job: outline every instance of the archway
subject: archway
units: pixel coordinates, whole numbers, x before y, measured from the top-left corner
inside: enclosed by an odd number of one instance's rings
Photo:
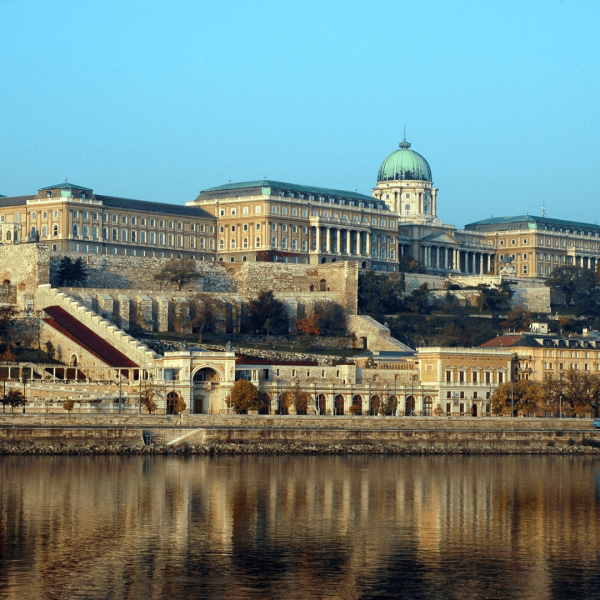
[[[398,403],[397,398],[394,394],[388,398],[385,414],[388,416],[393,416],[396,412],[397,407]]]
[[[339,394],[335,396],[334,403],[334,410],[335,408],[334,414],[339,415],[344,415],[344,397]]]
[[[173,391],[168,393],[167,398],[167,407],[166,414],[170,415],[175,414],[175,406],[179,398],[179,395],[175,392]]]
[[[321,394],[317,395],[317,403],[316,401],[318,413],[320,415],[325,415],[326,413],[326,399],[325,395]]]
[[[325,279],[321,279],[319,283],[319,291],[327,291],[327,284]]]
[[[218,397],[218,388],[220,381],[220,376],[217,371],[209,367],[205,367],[196,371],[193,375],[193,397],[194,413],[200,414],[202,413],[219,412],[218,402],[213,398],[216,394]],[[211,399],[215,400],[212,404]]]
[[[209,367],[204,368],[200,369],[194,374],[193,379],[194,382],[219,382],[220,380],[219,374],[213,369]]]
[[[405,416],[414,416],[415,412],[415,399],[412,395],[406,398]]]
[[[471,414],[472,417],[477,417],[478,415],[478,410],[477,405],[475,402],[472,407]]]
[[[360,342],[361,348],[366,350],[368,347],[368,343],[367,338],[366,336],[362,336],[361,338],[360,336]]]
[[[370,402],[369,411],[369,415],[375,416],[375,415],[379,414],[381,404],[381,400],[379,396],[380,395],[375,395],[371,397]]]
[[[268,415],[270,414],[271,406],[271,398],[268,393],[263,393],[261,396],[262,404],[261,408],[259,410],[259,414],[264,415]]]
[[[70,362],[69,366],[73,367],[77,367],[78,361],[77,362],[77,357],[74,353],[70,358]]]
[[[431,397],[430,396],[426,396],[423,401],[423,416],[432,416],[433,414],[433,401]]]
[[[7,285],[7,286],[11,284],[10,280],[8,279],[4,279],[2,283],[3,285]]]
[[[324,256],[321,260],[322,265],[323,264],[326,263],[326,259]]]
[[[356,415],[362,415],[362,397],[359,395],[355,395],[352,399],[352,407],[358,407],[351,412]]]
[[[280,415],[289,415],[289,406],[285,403],[282,395],[281,394],[278,396],[277,407],[278,405],[277,412]]]

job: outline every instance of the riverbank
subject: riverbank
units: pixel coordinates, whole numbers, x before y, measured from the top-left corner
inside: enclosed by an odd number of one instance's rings
[[[0,445],[0,456],[15,456],[19,455],[36,456],[100,456],[111,455],[134,456],[167,456],[200,455],[218,456],[229,455],[419,455],[423,456],[442,455],[542,455],[577,456],[600,456],[600,446],[581,445],[549,446],[482,445],[478,446],[402,446],[386,444],[365,444],[359,445],[337,444],[324,444],[320,445],[284,443],[267,444],[241,443],[226,443],[222,444],[203,444],[174,446],[158,445],[149,446],[143,445],[74,445],[70,444],[48,445],[31,444],[27,445]]]
[[[22,415],[3,415],[0,419],[0,455],[27,454],[91,455],[100,454],[406,454],[600,454],[600,431],[592,429],[591,420],[577,419],[444,418],[378,417],[315,417],[216,415],[193,415],[182,418],[163,415],[111,416],[75,416]]]

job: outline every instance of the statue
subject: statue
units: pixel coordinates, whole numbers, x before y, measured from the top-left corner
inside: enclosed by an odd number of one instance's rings
[[[500,261],[499,276],[516,276],[516,268],[512,265],[513,257],[508,255],[504,255],[506,256],[501,257]]]

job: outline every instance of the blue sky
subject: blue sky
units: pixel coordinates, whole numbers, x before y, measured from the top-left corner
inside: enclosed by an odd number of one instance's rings
[[[404,124],[413,149],[428,158],[438,192],[438,214],[444,222],[461,226],[474,220],[522,213],[539,214],[544,200],[548,216],[593,222],[599,221],[600,158],[600,3],[596,1],[558,0],[517,2],[380,1],[267,2],[118,0],[80,1],[0,0],[0,194],[27,194],[65,179],[94,189],[98,193],[173,203],[191,201],[201,189],[225,183],[262,178],[371,193],[381,161],[401,142]]]

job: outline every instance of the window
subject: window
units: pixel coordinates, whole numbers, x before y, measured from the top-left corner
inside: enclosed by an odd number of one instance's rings
[[[178,221],[177,226],[178,230],[183,230],[183,223],[179,222]]]
[[[31,220],[34,220],[34,222],[37,218],[37,213],[35,212],[33,212],[31,216]]]
[[[256,206],[255,209],[255,213],[260,214],[262,211],[262,207],[260,206]]]
[[[87,211],[84,211],[82,214],[84,220],[88,220],[89,219],[89,215]]]
[[[225,211],[224,209],[220,209],[219,214],[221,216],[225,216]]]
[[[282,213],[283,215],[287,215],[288,213],[288,209],[287,207],[283,207],[282,209]]]
[[[242,248],[247,249],[248,247],[248,238],[244,237],[242,241]]]
[[[155,245],[156,243],[156,233],[154,232],[150,232],[149,239],[150,239],[150,243],[151,245]]]
[[[142,218],[141,220],[141,224],[142,226],[146,226],[147,222],[146,218]]]
[[[56,218],[58,218],[58,210],[55,210],[53,213],[53,217]]]
[[[258,235],[255,239],[255,247],[260,247],[261,245],[261,237],[259,236]]]
[[[277,238],[274,236],[273,235],[271,242],[272,249],[277,247]]]
[[[225,243],[224,239],[221,238],[219,241],[219,249],[222,250],[224,249],[225,245]]]
[[[235,232],[236,231],[236,227],[237,226],[233,225],[231,227],[231,232]]]
[[[235,208],[231,208],[230,213],[233,217],[234,216],[237,214],[237,209]]]
[[[137,240],[137,232],[132,230],[130,234],[131,242],[135,243]]]
[[[298,212],[296,208],[292,209],[292,216],[297,216]]]
[[[78,226],[79,225],[75,224],[73,226],[73,236],[78,236]]]
[[[286,224],[282,224],[282,230],[283,232],[287,232],[288,230],[288,226]]]
[[[272,214],[276,214],[277,212],[277,208],[278,207],[274,206],[272,208]]]
[[[303,251],[307,251],[307,242],[308,241],[304,240],[302,242],[302,249]]]
[[[86,225],[84,225],[82,229],[83,237],[88,237],[89,232],[88,230],[88,226]]]
[[[143,231],[141,232],[140,233],[140,242],[142,243],[146,243],[146,233],[147,232]]]
[[[230,242],[230,248],[232,249],[236,249],[236,241],[235,239],[231,239]]]
[[[302,212],[302,216],[305,217],[307,217],[307,210],[303,210]]]
[[[159,236],[159,245],[165,245],[165,235],[164,233],[160,233]]]
[[[122,224],[127,224],[128,220],[128,217],[126,216],[122,216]]]
[[[283,238],[282,241],[282,249],[285,250],[287,249],[287,238]]]
[[[160,220],[159,222],[159,226],[160,228],[164,228],[165,226],[165,222],[164,220]]]
[[[43,237],[47,237],[47,231],[48,233],[47,225],[44,224],[42,227],[41,232],[41,236]]]
[[[150,223],[151,227],[155,227],[156,225],[156,221],[155,219],[151,219]]]
[[[121,241],[126,242],[128,238],[128,234],[127,230],[123,229],[121,232]]]

